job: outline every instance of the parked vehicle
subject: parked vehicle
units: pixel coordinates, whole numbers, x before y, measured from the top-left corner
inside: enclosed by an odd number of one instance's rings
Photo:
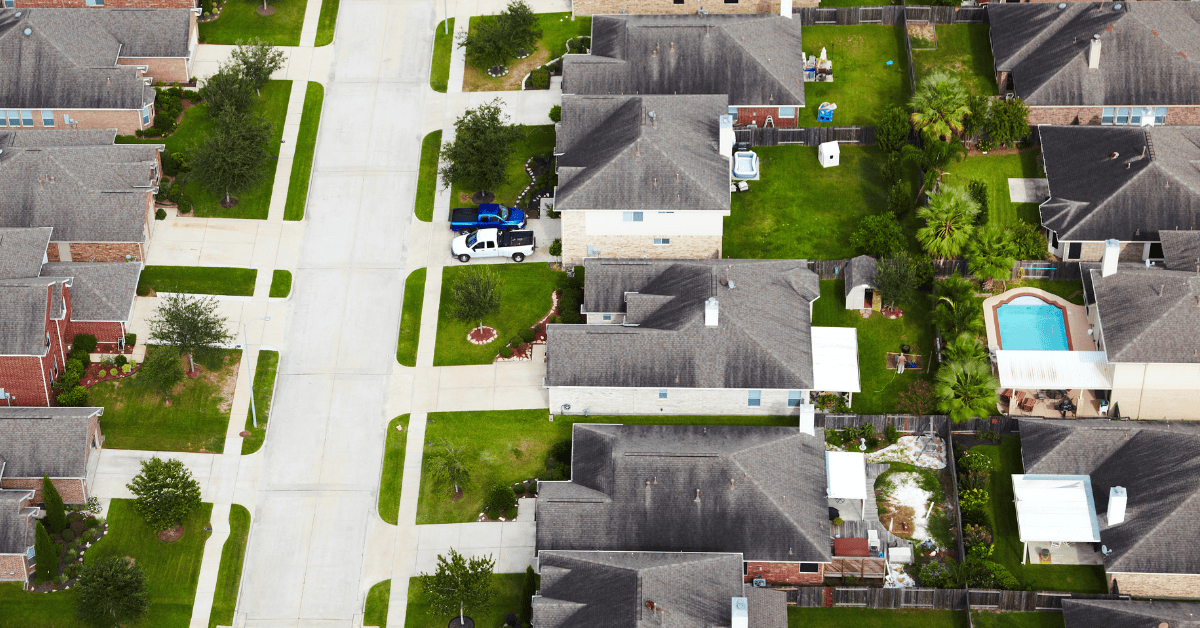
[[[488,228],[455,237],[451,243],[451,254],[461,262],[467,262],[473,257],[510,257],[516,262],[521,262],[537,250],[533,231],[500,231],[494,228]]]
[[[450,226],[452,230],[462,234],[486,228],[494,228],[503,231],[514,229],[522,229],[526,227],[526,216],[523,210],[515,208],[510,208],[499,204],[484,204],[477,208],[456,208],[451,210]]]

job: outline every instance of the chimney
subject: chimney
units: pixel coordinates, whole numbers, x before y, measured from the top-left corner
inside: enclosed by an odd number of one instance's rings
[[[1094,34],[1089,44],[1088,57],[1088,68],[1094,70],[1099,68],[1101,48],[1101,43],[1099,34]]]
[[[785,18],[792,19],[792,0],[781,0],[780,15]]]
[[[799,428],[802,433],[815,436],[815,406],[808,403],[804,403],[799,406],[800,412]]]
[[[1110,489],[1107,516],[1107,523],[1109,527],[1114,526],[1124,522],[1126,513],[1127,497],[1126,489],[1123,487],[1115,486]]]
[[[718,146],[719,154],[729,159],[729,166],[731,172],[732,170],[732,159],[734,140],[733,119],[732,115],[727,114],[719,116],[719,137]]]
[[[718,321],[719,307],[718,300],[714,297],[710,297],[705,303],[705,308],[704,312],[705,316],[705,327],[718,327]]]
[[[1120,249],[1119,241],[1114,239],[1105,240],[1105,246],[1102,261],[1102,277],[1107,277],[1116,273]]]
[[[748,628],[748,609],[747,598],[743,597],[734,597],[732,600],[732,609],[731,628]]]

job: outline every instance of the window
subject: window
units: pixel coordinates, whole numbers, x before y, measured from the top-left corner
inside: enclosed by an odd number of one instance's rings
[[[49,347],[51,343],[51,339],[49,333],[46,333],[45,338],[45,347]]]
[[[1143,108],[1139,107],[1132,107],[1129,120],[1129,124],[1134,125],[1140,125],[1142,118]]]
[[[659,399],[667,399],[668,397],[668,389],[659,389],[658,396]]]
[[[738,113],[738,107],[732,106],[731,106],[727,108],[727,113],[735,118],[737,117]]]
[[[778,114],[780,118],[794,118],[796,107],[780,107],[778,110]]]
[[[1050,249],[1058,249],[1059,245],[1058,237],[1056,232],[1051,232],[1051,240]]]
[[[32,110],[21,110],[21,122],[22,126],[27,126],[32,127],[34,124],[34,120]]]
[[[4,2],[3,6],[7,8],[14,8],[14,0],[4,0]]]
[[[659,211],[657,212],[659,215],[668,214],[672,214],[675,212],[673,211]]]
[[[44,127],[51,127],[55,126],[53,111],[51,110],[42,110],[41,114],[42,116],[42,122]]]
[[[813,562],[801,562],[799,565],[799,572],[804,573],[818,573],[820,569],[820,564]]]
[[[1115,111],[1115,108],[1111,107],[1104,107],[1102,113],[1102,125],[1109,125],[1113,124],[1113,120]]]
[[[727,4],[737,4],[738,2],[738,0],[724,0],[724,3]]]
[[[606,321],[610,321],[611,319],[611,314],[603,314],[602,316],[602,320]]]
[[[1129,107],[1118,107],[1116,113],[1116,117],[1114,123],[1117,125],[1124,125],[1128,123],[1129,117]]]
[[[789,391],[788,396],[788,407],[796,407],[801,405],[801,395],[802,391]]]
[[[104,6],[104,0],[86,0],[86,6]]]
[[[15,127],[20,126],[19,110],[8,110],[8,125]]]
[[[654,245],[670,245],[670,238],[654,238]]]
[[[676,4],[684,4],[684,0],[673,0],[673,3]]]
[[[1159,242],[1155,242],[1150,244],[1148,259],[1164,259],[1164,254],[1162,244]]]
[[[1154,122],[1156,125],[1165,124],[1165,120],[1167,112],[1167,107],[1156,107],[1154,111]]]
[[[757,407],[761,405],[761,390],[750,390],[748,393],[748,406],[753,407]]]
[[[639,222],[643,221],[643,212],[637,211],[627,211],[623,213],[623,222]]]
[[[142,125],[149,124],[150,118],[150,108],[148,104],[147,106],[143,107],[141,113],[142,121]]]
[[[1068,249],[1067,260],[1078,260],[1081,256],[1082,247],[1082,243],[1078,242],[1074,242],[1068,244]]]

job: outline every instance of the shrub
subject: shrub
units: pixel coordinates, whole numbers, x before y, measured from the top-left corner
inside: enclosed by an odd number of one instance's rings
[[[549,460],[554,460],[568,465],[571,461],[572,441],[568,439],[564,439],[559,441],[552,445],[548,452]]]
[[[510,339],[508,344],[515,349],[519,347],[522,343],[522,340],[520,336],[515,336]]]
[[[96,351],[97,343],[96,336],[89,334],[77,334],[73,340],[73,350],[80,350],[90,354]]]
[[[980,560],[988,558],[993,554],[993,545],[987,544],[981,544],[968,547],[967,552],[967,557],[970,559],[978,559]]]
[[[548,89],[550,81],[549,71],[545,68],[539,68],[531,71],[528,81],[528,87],[532,89]]]
[[[75,347],[71,352],[68,359],[79,361],[85,369],[91,364],[90,353]]]
[[[522,341],[526,343],[533,342],[536,337],[536,331],[532,328],[526,328],[519,331],[519,336]]]
[[[90,530],[86,530],[81,534],[81,539],[85,542],[90,540],[93,536],[93,532]]]
[[[100,519],[95,517],[90,517],[85,520],[85,526],[90,529],[97,529],[101,524]]]
[[[1008,590],[1015,590],[1020,588],[1020,584],[1014,576],[1003,565],[990,561],[981,561],[994,578],[994,585],[996,588]]]
[[[182,90],[180,95],[182,99],[185,99],[193,103],[197,103],[202,101],[202,98],[197,90]]]
[[[213,14],[213,0],[201,0],[201,4],[202,12],[206,14]]]
[[[165,151],[161,154],[162,168],[163,175],[174,177],[178,174],[180,167],[180,163],[176,156],[180,153],[170,153]]]
[[[63,540],[69,542],[75,540],[75,533],[72,529],[68,527],[61,532],[61,536]]]
[[[126,333],[124,339],[126,347],[133,347],[136,343],[137,335],[134,333]]]
[[[581,321],[579,312],[581,295],[579,290],[571,288],[567,288],[562,291],[559,303],[560,317],[561,322],[565,324],[577,324]]]
[[[540,588],[540,578],[531,566],[527,566],[523,582],[522,597],[522,610],[520,618],[523,623],[521,625],[529,624],[532,620],[532,599],[537,593]]]
[[[164,220],[167,216],[166,211],[162,208],[157,208],[155,214],[155,220]]]
[[[968,183],[968,191],[971,197],[979,204],[980,210],[975,221],[978,223],[983,223],[987,221],[988,207],[988,186],[985,181],[977,180],[973,180]]]
[[[114,365],[118,367],[122,367],[128,363],[128,358],[124,355],[117,355],[114,360]]]
[[[497,518],[515,506],[516,498],[513,490],[510,485],[497,483],[493,486],[489,492],[485,504],[485,510],[491,518]]]
[[[844,520],[840,517],[836,517],[832,522],[832,524],[836,526],[840,526],[844,524]]]
[[[898,440],[900,436],[899,432],[893,424],[889,423],[886,427],[884,433],[885,440],[890,444],[895,444]]]
[[[176,200],[179,211],[185,213],[190,213],[193,211],[194,203],[190,196],[186,195],[182,195]]]
[[[963,541],[966,546],[971,547],[978,545],[990,545],[993,540],[992,533],[989,527],[982,525],[969,524],[964,526],[963,533]]]
[[[176,123],[174,118],[168,111],[161,111],[156,113],[153,122],[154,128],[164,134],[173,131]]]
[[[122,365],[120,368],[122,373],[126,374],[130,373],[132,369],[131,365],[127,363],[127,364]]]
[[[981,453],[969,450],[957,459],[957,465],[960,472],[975,470],[987,472],[992,469],[992,462],[989,457]]]
[[[945,588],[952,585],[954,578],[954,569],[952,564],[936,562],[931,562],[921,566],[918,578],[922,587],[937,588]]]
[[[511,358],[514,352],[510,347],[506,346],[499,349],[498,354],[501,358],[506,359]]]
[[[178,201],[182,195],[182,187],[177,184],[173,184],[169,189],[166,196],[167,200],[174,202],[178,202]]]
[[[74,562],[78,556],[78,552],[74,549],[69,549],[66,553],[66,557],[69,562]]]
[[[56,400],[60,406],[69,407],[84,407],[89,406],[89,399],[87,389],[77,386],[57,396]]]
[[[959,482],[960,490],[980,489],[987,490],[989,481],[989,473],[984,470],[968,470],[967,472],[959,474]]]
[[[1037,226],[1024,222],[1018,222],[1015,226],[1010,226],[1013,236],[1013,243],[1016,249],[1016,254],[1020,259],[1035,260],[1041,260],[1046,258],[1048,251],[1046,237]]]
[[[561,122],[561,105],[554,105],[550,110],[549,114],[549,118],[554,122]]]
[[[562,242],[560,238],[555,238],[549,247],[548,252],[552,257],[558,257],[562,255]]]

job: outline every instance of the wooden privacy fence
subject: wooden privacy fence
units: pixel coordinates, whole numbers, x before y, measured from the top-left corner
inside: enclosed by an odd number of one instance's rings
[[[1128,595],[1094,594],[1090,595],[1054,592],[915,588],[823,587],[801,587],[787,591],[788,603],[801,607],[854,607],[884,609],[965,610],[969,608],[1005,611],[1062,611],[1062,599],[1130,599]]]
[[[825,142],[836,141],[843,144],[864,145],[875,145],[874,127],[865,127],[851,126],[849,127],[804,127],[794,128],[759,127],[735,129],[735,141],[740,142],[747,142],[754,146],[772,146],[784,144],[815,146]]]
[[[807,264],[809,269],[818,275],[820,280],[834,280],[842,278],[841,274],[844,270],[844,267],[849,260],[845,259],[837,260],[810,260]],[[967,262],[961,259],[953,259],[949,260],[932,260],[936,277],[945,278],[956,272],[965,277],[969,277]]]
[[[832,8],[810,7],[793,7],[793,19],[799,19],[802,26],[830,25],[850,26],[854,25],[875,24],[891,26],[904,23],[905,21],[946,25],[977,23],[987,23],[986,7],[912,6],[889,5],[885,6],[841,7]]]
[[[1018,278],[1019,273],[1023,272],[1025,278],[1034,279],[1065,280],[1082,281],[1082,271],[1079,262],[1064,261],[1022,260],[1014,264],[1010,278],[1014,280]]]

